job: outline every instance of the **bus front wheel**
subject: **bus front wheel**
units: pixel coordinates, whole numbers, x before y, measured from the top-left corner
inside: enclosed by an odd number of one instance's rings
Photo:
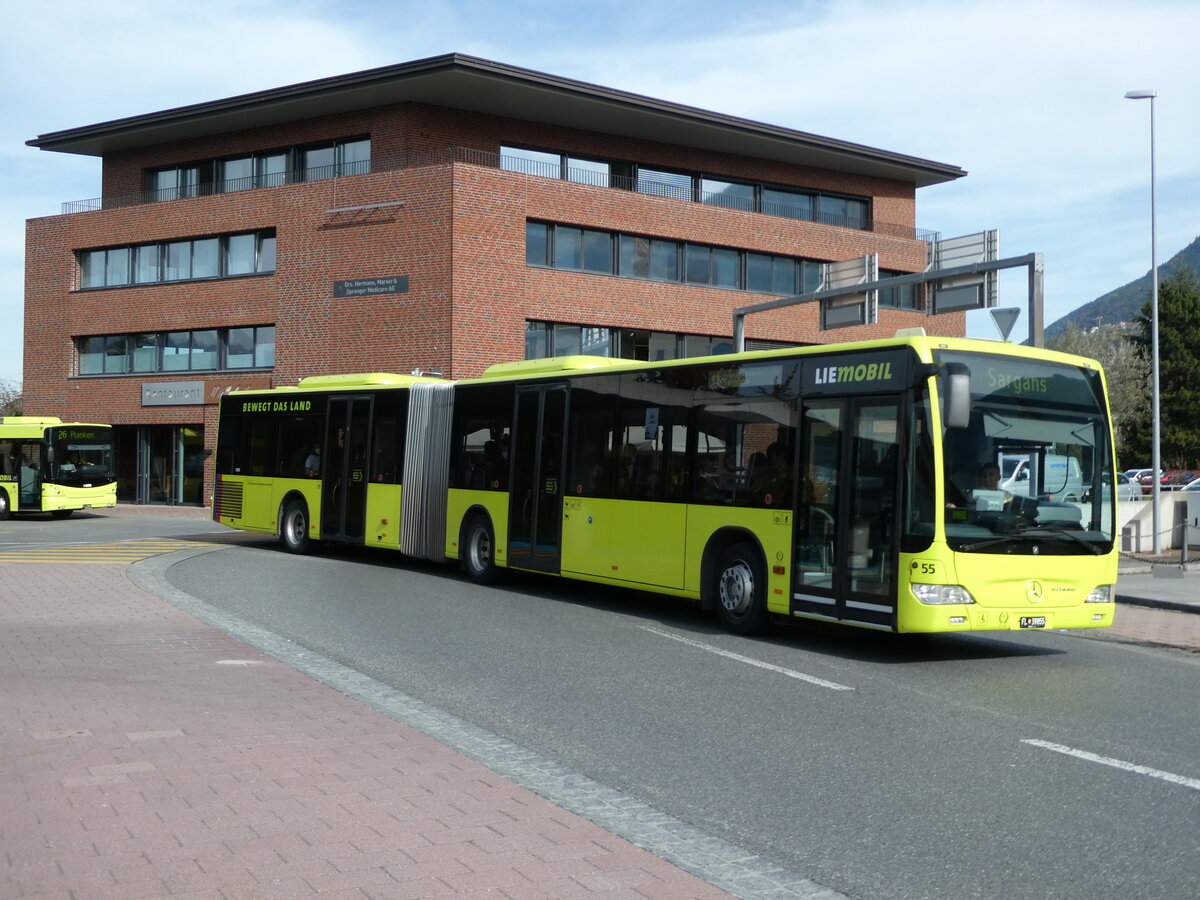
[[[50,514],[54,519],[65,519],[71,516],[74,511],[70,509],[60,509],[56,510],[52,510]]]
[[[297,554],[305,554],[311,551],[313,542],[309,536],[309,519],[306,505],[302,501],[292,500],[286,506],[281,520],[280,531],[280,539],[285,549],[289,552]]]
[[[1,489],[0,490],[0,521],[7,520],[10,516],[10,510],[7,492]]]
[[[754,547],[746,542],[731,544],[722,552],[716,570],[715,596],[717,613],[725,629],[735,634],[754,634],[763,631],[769,621],[765,602],[767,583],[760,555]]]
[[[479,584],[490,584],[496,581],[500,573],[495,561],[495,540],[491,524],[485,516],[475,515],[469,521],[465,529],[462,544],[462,568],[470,580]]]

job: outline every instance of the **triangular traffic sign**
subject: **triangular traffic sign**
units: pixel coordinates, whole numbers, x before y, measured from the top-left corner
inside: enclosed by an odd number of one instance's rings
[[[1009,336],[1021,312],[1020,307],[1011,307],[1007,308],[990,308],[990,313],[1003,341],[1008,341]]]

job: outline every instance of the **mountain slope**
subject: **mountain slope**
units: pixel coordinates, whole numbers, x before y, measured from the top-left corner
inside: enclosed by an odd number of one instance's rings
[[[1094,300],[1081,306],[1045,328],[1045,336],[1049,340],[1063,333],[1069,323],[1073,323],[1082,330],[1090,329],[1098,324],[1111,325],[1121,322],[1132,322],[1140,312],[1142,305],[1149,300],[1151,292],[1151,276],[1149,270],[1145,275]],[[1181,266],[1187,266],[1200,274],[1200,236],[1166,262],[1159,265],[1160,282]]]

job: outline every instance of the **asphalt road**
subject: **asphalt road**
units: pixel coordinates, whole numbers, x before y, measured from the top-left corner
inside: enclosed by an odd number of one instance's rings
[[[162,515],[115,514],[109,511],[76,511],[68,519],[56,520],[46,514],[17,514],[8,520],[0,521],[0,550],[105,543],[164,537],[204,536],[225,535],[232,539],[243,534],[195,514],[188,516],[171,516],[165,507]]]
[[[757,640],[726,635],[711,617],[674,600],[550,579],[518,578],[493,589],[468,584],[451,568],[411,563],[383,553],[350,552],[291,558],[265,539],[181,560],[166,571],[172,586],[288,639],[814,881],[856,898],[1129,897],[1181,898],[1200,895],[1200,730],[1195,715],[1200,662],[1193,654],[1056,633],[909,638],[796,623]]]

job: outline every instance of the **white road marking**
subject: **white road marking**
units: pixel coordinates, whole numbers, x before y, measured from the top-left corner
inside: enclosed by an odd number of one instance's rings
[[[1023,743],[1126,771],[1155,778],[1200,791],[1200,779],[1191,778],[1117,759],[1098,755],[1090,752],[1036,739],[1022,739]]]
[[[818,686],[838,691],[853,691],[855,688],[751,658],[666,631],[647,626],[638,626],[644,630],[714,654]]]

